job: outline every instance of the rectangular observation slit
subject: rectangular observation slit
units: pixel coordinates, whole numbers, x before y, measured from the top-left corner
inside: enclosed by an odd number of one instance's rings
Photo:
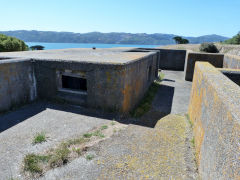
[[[66,75],[62,75],[62,88],[71,90],[76,91],[87,91],[87,82],[86,78],[72,76]]]

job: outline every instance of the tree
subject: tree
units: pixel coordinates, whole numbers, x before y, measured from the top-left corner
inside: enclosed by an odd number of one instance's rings
[[[179,36],[176,36],[173,38],[177,44],[187,44],[190,42],[188,40],[183,38]]]
[[[232,37],[232,38],[225,41],[224,42],[224,43],[229,44],[240,44],[240,31],[238,34]]]
[[[4,52],[17,51],[23,51],[28,50],[28,46],[21,40],[17,39],[18,38],[8,36],[1,34],[0,35],[0,52]]]
[[[33,50],[44,50],[45,47],[40,45],[34,45],[36,46],[31,46],[30,49]]]

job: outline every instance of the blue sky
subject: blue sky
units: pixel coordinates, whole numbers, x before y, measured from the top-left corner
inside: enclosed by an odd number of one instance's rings
[[[0,0],[1,7],[0,10],[0,30],[26,30],[63,31],[80,32],[80,33],[96,31],[103,32],[119,32],[142,33],[164,33],[188,36],[197,36],[209,34],[216,34],[230,37],[236,34],[240,31],[240,0]]]

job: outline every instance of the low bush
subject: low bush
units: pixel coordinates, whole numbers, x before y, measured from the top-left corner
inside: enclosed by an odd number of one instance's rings
[[[200,47],[200,51],[210,53],[218,53],[219,51],[216,46],[212,43],[202,43]]]

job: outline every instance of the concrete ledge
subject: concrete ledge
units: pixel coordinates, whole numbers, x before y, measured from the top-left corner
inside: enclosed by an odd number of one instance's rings
[[[225,54],[224,57],[223,67],[226,68],[236,69],[240,69],[240,56],[233,55],[227,54]]]
[[[189,115],[190,119],[193,123],[197,161],[199,165],[199,173],[202,179],[239,179],[240,175],[240,141],[240,87],[232,81],[221,72],[210,64],[206,62],[197,62],[195,68],[189,108]]]
[[[216,67],[221,68],[223,67],[223,62],[224,56],[223,54],[209,53],[202,53],[192,52],[188,52],[187,54],[185,66],[185,80],[190,81],[192,81],[194,72],[195,62],[198,61],[203,61],[211,63],[212,65]]]

